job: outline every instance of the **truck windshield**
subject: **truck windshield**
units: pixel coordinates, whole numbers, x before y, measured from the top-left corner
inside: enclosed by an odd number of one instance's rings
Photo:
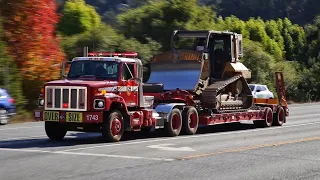
[[[115,62],[105,61],[97,61],[90,60],[86,61],[73,61],[70,68],[67,78],[70,79],[76,79],[85,76],[94,76],[97,78],[107,80],[116,80],[119,76],[119,63]]]

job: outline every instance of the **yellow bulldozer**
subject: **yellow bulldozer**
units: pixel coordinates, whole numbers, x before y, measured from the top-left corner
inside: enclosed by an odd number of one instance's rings
[[[173,32],[171,40],[171,50],[154,56],[150,68],[150,74],[148,78],[145,82],[155,84],[160,82],[163,86],[164,91],[168,91],[176,89],[180,89],[188,91],[194,95],[194,101],[197,102],[197,108],[210,110],[211,112],[218,113],[246,110],[252,106],[253,98],[251,91],[246,80],[251,78],[251,71],[240,62],[240,58],[243,57],[242,35],[233,32],[223,31],[225,32],[209,30],[200,31],[178,30]]]

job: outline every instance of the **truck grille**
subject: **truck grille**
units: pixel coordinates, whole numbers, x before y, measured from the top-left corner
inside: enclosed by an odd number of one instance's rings
[[[45,89],[45,109],[48,110],[63,110],[82,111],[86,111],[87,109],[87,100],[86,102],[87,96],[87,87],[77,87],[71,86],[73,87],[63,86],[47,86]]]

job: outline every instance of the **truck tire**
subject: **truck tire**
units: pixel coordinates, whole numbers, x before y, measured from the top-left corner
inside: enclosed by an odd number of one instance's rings
[[[182,130],[184,134],[191,135],[195,134],[198,128],[199,122],[199,118],[198,114],[197,109],[191,106],[187,106],[189,107],[185,107],[185,108],[182,112]]]
[[[124,123],[123,116],[120,111],[114,110],[116,111],[112,111],[109,115],[104,121],[102,127],[102,135],[105,140],[109,142],[116,142],[120,141],[123,135],[124,131]]]
[[[284,124],[286,116],[285,117],[285,112],[283,108],[284,107],[279,107],[277,111],[274,115],[273,124],[273,126],[282,126]]]
[[[272,126],[273,122],[273,112],[271,108],[267,107],[265,112],[265,116],[263,120],[254,121],[254,125],[259,128],[270,127]]]
[[[49,139],[54,140],[62,140],[65,136],[67,132],[66,128],[58,122],[51,122],[45,121],[45,129],[46,133],[49,138]]]
[[[179,109],[175,108],[171,111],[171,112],[169,116],[168,122],[165,123],[164,127],[164,131],[166,136],[172,136],[170,137],[178,136],[180,134],[182,127],[182,115]]]

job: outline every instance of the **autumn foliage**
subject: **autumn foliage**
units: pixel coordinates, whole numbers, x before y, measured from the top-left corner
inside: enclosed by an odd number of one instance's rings
[[[60,19],[56,11],[57,7],[54,0],[4,0],[2,6],[2,15],[4,18],[5,39],[8,45],[10,54],[16,62],[24,79],[31,80],[40,79],[38,80],[46,81],[58,76],[60,71],[60,66],[55,66],[63,61],[65,57],[63,51],[60,49],[58,39],[55,37],[56,25]]]

